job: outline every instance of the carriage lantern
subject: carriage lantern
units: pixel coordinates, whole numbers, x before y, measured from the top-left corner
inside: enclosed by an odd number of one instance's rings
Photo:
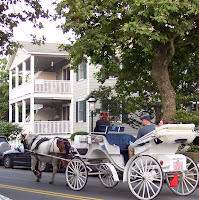
[[[95,106],[96,100],[93,96],[90,96],[89,100],[88,98],[89,108],[91,112],[91,132],[93,132],[93,111],[95,110]]]

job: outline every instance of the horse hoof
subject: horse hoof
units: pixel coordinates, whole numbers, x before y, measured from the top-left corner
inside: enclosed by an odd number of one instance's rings
[[[53,184],[55,182],[51,181],[50,180],[49,184]]]
[[[41,174],[39,174],[35,177],[37,177],[37,179],[41,179],[42,175],[41,177]]]

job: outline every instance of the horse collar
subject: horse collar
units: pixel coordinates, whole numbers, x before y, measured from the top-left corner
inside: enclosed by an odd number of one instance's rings
[[[32,145],[39,135],[38,135],[36,136],[35,136],[30,144],[30,149]]]

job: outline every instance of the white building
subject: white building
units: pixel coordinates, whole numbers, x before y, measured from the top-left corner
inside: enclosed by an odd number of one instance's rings
[[[99,85],[93,74],[97,71],[96,67],[87,63],[82,63],[79,67],[78,73],[77,73],[70,69],[70,64],[68,52],[62,52],[58,50],[58,44],[51,43],[40,46],[25,42],[21,42],[24,46],[18,49],[15,54],[11,56],[8,62],[7,67],[10,73],[9,76],[9,121],[20,124],[24,129],[26,133],[47,134],[69,134],[78,131],[83,131],[90,132],[91,122],[88,102],[85,100],[92,90],[98,89]],[[112,85],[115,83],[115,79],[110,79],[106,81],[106,85]],[[96,121],[99,117],[94,117],[94,126]]]

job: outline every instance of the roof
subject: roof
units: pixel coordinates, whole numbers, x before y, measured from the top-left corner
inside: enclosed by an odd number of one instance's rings
[[[22,48],[26,50],[28,53],[35,54],[59,54],[68,55],[68,52],[63,52],[58,49],[58,48],[60,44],[58,43],[46,43],[39,46],[39,45],[34,44],[30,42],[19,41],[19,43],[23,45],[23,47]]]
[[[59,47],[60,44],[58,43],[46,43],[39,46],[39,45],[34,44],[30,42],[21,41],[17,41],[23,46],[22,48],[27,54],[38,55],[47,55],[57,57],[66,57],[70,54],[68,52],[60,51],[58,47]],[[11,66],[16,55],[16,51],[13,55],[11,55],[8,61],[6,68],[9,69]]]

